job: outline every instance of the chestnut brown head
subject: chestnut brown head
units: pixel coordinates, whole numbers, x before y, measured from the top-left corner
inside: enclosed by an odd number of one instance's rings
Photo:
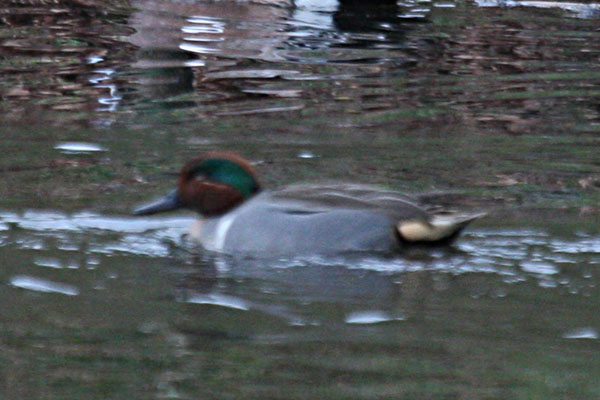
[[[209,152],[188,162],[181,170],[177,189],[166,196],[150,204],[140,207],[133,212],[137,215],[146,215],[181,208],[192,209],[205,216],[214,216],[221,215],[234,208],[260,191],[260,185],[256,176],[249,163],[234,153],[214,152]]]

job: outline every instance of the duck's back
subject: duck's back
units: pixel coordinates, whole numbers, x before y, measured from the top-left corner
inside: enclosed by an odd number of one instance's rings
[[[298,185],[271,192],[264,192],[254,197],[223,217],[205,221],[203,228],[203,245],[210,250],[228,253],[256,254],[277,256],[286,255],[328,254],[335,253],[369,251],[388,252],[397,250],[400,246],[395,225],[399,219],[427,219],[425,211],[413,203],[409,197],[393,192],[362,185]]]

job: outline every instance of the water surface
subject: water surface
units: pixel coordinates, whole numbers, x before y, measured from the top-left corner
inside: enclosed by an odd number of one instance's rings
[[[599,100],[600,96],[598,9],[597,3],[458,1],[296,1],[294,6],[270,6],[257,3],[113,0],[109,1],[9,2],[0,11],[0,126],[3,154],[0,164],[0,396],[7,399],[147,398],[424,399],[595,399],[600,397],[598,374],[600,230]],[[181,239],[194,215],[183,213],[157,218],[130,217],[132,206],[169,190],[183,161],[212,148],[235,150],[251,160],[266,186],[321,180],[367,182],[410,192],[428,192],[431,202],[490,212],[448,249],[419,249],[395,256],[311,257],[264,260],[224,257],[191,251]]]

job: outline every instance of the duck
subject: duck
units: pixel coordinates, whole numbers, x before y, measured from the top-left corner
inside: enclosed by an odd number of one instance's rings
[[[177,187],[165,196],[132,210],[134,215],[145,216],[183,208],[197,212],[200,218],[190,227],[188,238],[210,252],[254,256],[279,256],[323,255],[360,252],[399,253],[412,246],[425,245],[445,245],[451,243],[468,224],[485,215],[485,213],[465,213],[432,211],[420,203],[417,197],[367,184],[342,183],[296,184],[272,190],[264,189],[250,163],[238,154],[224,151],[211,151],[196,157],[183,166],[178,178]]]

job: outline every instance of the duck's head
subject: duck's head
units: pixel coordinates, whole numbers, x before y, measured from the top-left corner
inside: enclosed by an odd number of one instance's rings
[[[182,208],[191,209],[205,216],[216,216],[224,214],[259,192],[261,188],[255,173],[249,163],[236,154],[220,152],[208,152],[188,162],[181,170],[177,188],[167,195],[151,203],[142,206],[132,211],[136,215],[147,215]]]

